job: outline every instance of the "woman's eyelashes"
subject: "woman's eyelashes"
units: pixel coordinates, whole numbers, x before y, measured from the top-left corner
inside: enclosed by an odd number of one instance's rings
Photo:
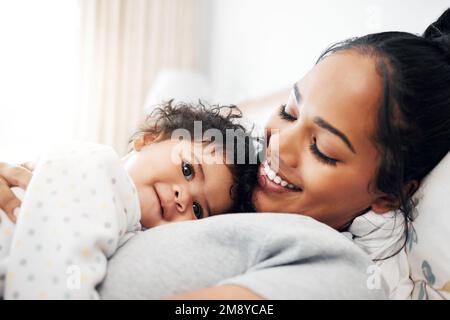
[[[325,164],[330,165],[336,166],[338,160],[327,156],[320,151],[317,146],[316,139],[317,138],[313,138],[313,142],[310,145],[310,149],[311,151],[318,160]],[[281,119],[292,122],[297,120],[297,117],[294,116],[286,111],[286,104],[284,104],[280,106],[279,115]]]
[[[182,161],[181,166],[181,170],[183,175],[187,181],[191,181],[195,176],[195,170],[193,166],[189,163],[183,160]],[[192,208],[194,214],[197,219],[200,219],[204,217],[203,209],[201,205],[197,202],[193,202]]]
[[[317,147],[316,138],[313,138],[313,142],[310,144],[310,148],[311,152],[315,155],[317,159],[325,164],[329,165],[336,166],[338,160],[331,158],[322,153]]]
[[[297,117],[296,117],[292,115],[286,111],[286,104],[284,104],[280,106],[279,114],[280,118],[284,120],[291,121],[291,122],[297,120]]]

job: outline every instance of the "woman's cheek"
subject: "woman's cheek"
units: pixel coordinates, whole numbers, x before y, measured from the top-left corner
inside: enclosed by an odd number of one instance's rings
[[[342,164],[340,169],[338,164],[335,174],[334,174],[328,178],[329,180],[328,188],[330,191],[330,197],[334,199],[346,202],[350,200],[357,202],[366,196],[368,183],[365,179],[364,175],[360,173],[355,172],[349,168],[344,167]]]
[[[341,197],[342,193],[345,193],[346,185],[348,183],[348,179],[340,175],[337,168],[322,164],[317,164],[313,165],[310,165],[303,176],[305,191],[318,200],[323,199],[333,201]]]

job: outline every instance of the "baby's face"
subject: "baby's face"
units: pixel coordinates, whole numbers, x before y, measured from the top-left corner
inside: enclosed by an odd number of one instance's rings
[[[230,169],[224,164],[214,163],[212,157],[201,144],[184,141],[177,141],[168,139],[157,142],[148,143],[138,147],[123,160],[125,168],[135,184],[139,195],[141,212],[141,222],[144,227],[148,228],[171,222],[198,219],[226,212],[230,209],[233,203],[230,191],[233,183],[233,179]]]

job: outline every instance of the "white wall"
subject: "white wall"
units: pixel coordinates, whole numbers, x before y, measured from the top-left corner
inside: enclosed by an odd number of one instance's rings
[[[72,119],[77,105],[79,56],[78,35],[79,24],[78,3],[74,0],[61,1],[57,0],[16,0],[4,1],[0,0],[0,160],[14,163],[34,159],[41,149],[49,144],[66,140],[72,137]]]
[[[202,39],[208,43],[202,43],[202,69],[210,82],[216,102],[225,103],[234,103],[240,100],[266,94],[290,86],[312,67],[320,54],[329,44],[349,37],[374,32],[394,30],[422,33],[426,27],[438,17],[450,4],[449,0],[398,0],[394,1],[384,0],[363,1],[351,0],[337,1],[327,0],[307,1],[285,0],[203,0],[203,12],[204,34]]]

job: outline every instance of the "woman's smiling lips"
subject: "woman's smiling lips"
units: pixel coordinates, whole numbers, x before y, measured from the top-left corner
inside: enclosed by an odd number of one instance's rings
[[[258,172],[258,182],[261,188],[270,192],[278,193],[293,192],[297,192],[302,191],[300,188],[290,183],[282,178],[274,171],[270,168],[268,163],[265,160],[260,166]]]

